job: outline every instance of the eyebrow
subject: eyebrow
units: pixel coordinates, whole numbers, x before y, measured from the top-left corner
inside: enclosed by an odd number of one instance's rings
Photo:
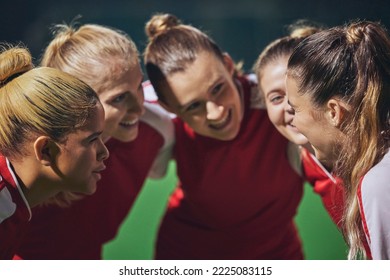
[[[104,131],[97,131],[99,132],[95,132],[88,136],[86,139],[88,141],[92,140],[92,139],[97,137],[101,135],[103,132]]]
[[[276,88],[272,88],[272,89],[264,95],[267,97],[273,93],[278,93],[282,94],[284,92],[281,88],[277,87]]]

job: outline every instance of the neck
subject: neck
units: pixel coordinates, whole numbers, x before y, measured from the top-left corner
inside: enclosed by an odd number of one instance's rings
[[[15,174],[19,184],[27,201],[31,208],[43,202],[58,193],[60,190],[54,186],[53,180],[51,180],[40,171],[40,167],[35,164],[31,164],[31,159],[24,159],[20,161],[10,161]]]

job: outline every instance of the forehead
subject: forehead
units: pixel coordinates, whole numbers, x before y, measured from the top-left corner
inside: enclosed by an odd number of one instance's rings
[[[108,95],[126,92],[136,93],[138,88],[143,80],[143,73],[138,62],[136,65],[130,66],[126,68],[122,68],[120,72],[115,75],[111,75],[107,74],[104,78],[103,76],[102,79],[97,87],[96,91],[100,97],[98,98],[103,98]]]
[[[214,55],[207,52],[201,52],[193,63],[189,64],[185,71],[178,72],[168,76],[166,81],[171,95],[175,96],[176,100],[181,104],[189,102],[190,100],[198,98],[205,93],[219,80],[225,77],[228,73],[223,62]]]
[[[116,85],[122,83],[126,82],[128,80],[132,81],[137,79],[143,75],[141,67],[138,59],[132,59],[126,60],[122,58],[117,58],[113,57],[112,60],[106,60],[106,62],[96,66],[93,71],[94,71],[93,75],[95,76],[95,87],[98,89],[95,91],[99,92],[111,88]]]
[[[88,117],[84,123],[84,124],[77,128],[66,136],[66,145],[72,145],[72,143],[80,142],[84,142],[88,136],[89,136],[93,133],[97,133],[103,131],[104,125],[104,110],[100,102],[97,102],[95,107],[90,110]]]
[[[298,95],[298,88],[296,80],[292,77],[288,75],[287,74],[285,81],[287,94],[289,99],[292,98],[296,98],[294,97]]]
[[[267,64],[263,69],[260,82],[261,86],[263,90],[267,91],[266,88],[272,87],[276,84],[278,85],[282,85],[284,88],[286,78],[287,62],[287,58],[281,58]]]
[[[105,114],[104,109],[100,101],[97,101],[96,106],[90,110],[90,112],[88,116],[88,118],[85,123],[80,129],[86,131],[92,131],[90,130],[96,131],[101,130],[104,124],[104,116]]]

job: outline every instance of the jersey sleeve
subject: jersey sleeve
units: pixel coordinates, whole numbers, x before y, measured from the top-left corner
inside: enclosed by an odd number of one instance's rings
[[[156,157],[148,174],[148,177],[156,179],[161,178],[166,174],[169,162],[172,157],[172,151],[174,144],[175,140],[174,133],[174,127],[172,119],[169,113],[156,103],[151,103],[146,101],[144,104],[145,108],[145,114],[141,118],[141,120],[147,123],[159,132],[162,136],[164,140],[164,144],[160,149]]]
[[[328,213],[332,220],[338,227],[342,227],[342,220],[343,212],[345,201],[345,193],[342,181],[339,178],[335,177],[329,172],[326,169],[318,160],[317,158],[306,149],[302,147],[301,151],[302,165],[304,177],[313,187],[313,191],[320,196],[325,209]]]
[[[390,177],[389,173],[390,169],[390,164],[388,160],[387,165],[383,165],[379,168],[374,168],[365,175],[361,181],[360,187],[358,190],[359,203],[363,226],[373,259],[390,259],[390,206],[390,193],[389,189],[390,181]]]

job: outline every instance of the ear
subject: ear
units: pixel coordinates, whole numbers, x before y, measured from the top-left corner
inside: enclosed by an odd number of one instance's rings
[[[34,142],[34,151],[36,159],[43,165],[46,166],[50,166],[53,162],[57,152],[57,146],[49,137],[45,136],[39,136]]]
[[[346,113],[347,107],[345,103],[339,99],[333,98],[331,98],[327,103],[327,107],[326,116],[329,122],[335,127],[339,127],[341,123],[342,123]]]
[[[225,66],[228,71],[232,76],[234,72],[235,71],[235,67],[233,59],[232,59],[228,53],[223,53],[223,57]]]

